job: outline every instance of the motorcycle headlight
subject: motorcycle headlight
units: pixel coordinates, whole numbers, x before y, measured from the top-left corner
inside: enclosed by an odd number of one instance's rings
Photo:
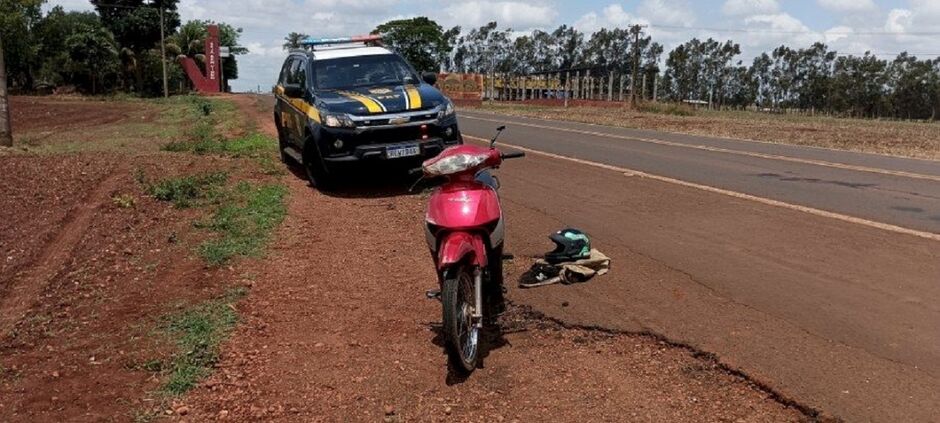
[[[453,103],[449,100],[447,100],[443,109],[438,112],[438,119],[443,119],[443,118],[451,116],[455,114],[455,109]]]
[[[321,115],[323,124],[328,127],[341,128],[354,128],[355,124],[349,116],[345,114],[329,113]]]
[[[443,176],[461,172],[478,166],[487,159],[487,155],[483,154],[458,154],[427,162],[423,166],[425,173],[436,176]]]

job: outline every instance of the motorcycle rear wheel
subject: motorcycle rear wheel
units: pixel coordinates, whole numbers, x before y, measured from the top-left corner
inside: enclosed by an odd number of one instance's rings
[[[481,334],[472,317],[474,311],[475,299],[473,275],[468,267],[462,266],[449,273],[443,283],[443,288],[441,293],[443,308],[443,326],[447,351],[452,363],[457,370],[466,373],[472,372],[477,366],[479,362]]]

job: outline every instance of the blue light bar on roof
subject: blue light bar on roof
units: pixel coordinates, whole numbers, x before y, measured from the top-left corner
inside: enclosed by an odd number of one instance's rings
[[[381,41],[382,37],[379,35],[362,35],[358,36],[329,38],[309,38],[300,42],[301,45],[309,46],[328,45],[354,43],[377,41]]]

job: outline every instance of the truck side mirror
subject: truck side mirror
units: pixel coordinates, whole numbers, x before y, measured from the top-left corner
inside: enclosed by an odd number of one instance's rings
[[[436,85],[437,79],[437,74],[432,72],[426,72],[422,74],[422,78],[427,84],[432,85]]]

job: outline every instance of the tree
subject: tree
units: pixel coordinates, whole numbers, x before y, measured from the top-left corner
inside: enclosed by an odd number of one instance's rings
[[[445,32],[439,24],[426,17],[415,17],[417,18],[393,20],[377,26],[371,33],[382,35],[384,43],[396,50],[413,66],[419,71],[437,72],[443,69],[446,65],[455,41],[460,30],[458,26]]]
[[[571,27],[562,25],[554,31],[551,36],[555,39],[556,45],[555,51],[557,67],[560,69],[569,69],[581,65],[584,46],[584,34]]]
[[[936,74],[933,69],[934,63],[930,61],[922,61],[903,52],[888,66],[888,85],[890,92],[889,99],[894,117],[909,119],[928,119],[934,117],[934,97],[937,82]]]
[[[3,37],[0,33],[0,146],[12,146],[12,135],[9,108],[7,86],[7,77],[6,68],[3,55]]]
[[[633,57],[633,37],[628,29],[617,28],[610,30],[603,28],[593,33],[584,48],[584,63],[590,67],[603,69],[605,73],[615,72],[621,74],[632,73]]]
[[[62,66],[76,74],[82,75],[87,78],[91,94],[96,94],[101,80],[114,73],[118,68],[118,54],[116,44],[112,34],[103,27],[80,26],[76,32],[66,38],[65,43],[65,49],[67,53],[67,61]]]
[[[499,30],[496,22],[491,22],[481,27],[471,30],[467,35],[460,37],[457,43],[457,48],[454,54],[454,67],[460,72],[483,73],[490,74],[494,72],[508,72],[507,59],[511,46],[510,35],[511,30]]]
[[[37,66],[38,48],[32,33],[33,28],[41,18],[41,6],[44,0],[0,0],[0,36],[4,41],[4,56],[9,86],[12,89],[20,88],[25,89],[32,89],[34,81],[34,70]]]
[[[308,34],[293,32],[291,32],[284,38],[285,42],[282,46],[284,50],[288,51],[302,48],[303,47],[301,43],[304,39],[310,38]]]
[[[723,43],[717,41],[710,38],[704,41],[694,38],[670,52],[666,62],[667,66],[666,79],[670,83],[666,88],[668,96],[678,101],[689,99],[702,100],[714,100],[717,105],[722,105],[726,97],[735,97],[739,95],[729,91],[728,85],[734,76],[741,73],[734,65],[733,59],[740,53],[740,46],[729,40]],[[736,85],[743,87],[748,84],[741,83]]]
[[[879,59],[867,51],[863,57],[851,56],[838,57],[835,62],[833,80],[833,106],[835,110],[857,117],[870,117],[879,116],[879,112],[883,110],[886,86],[886,74],[887,62]]]
[[[160,10],[164,10],[164,32],[174,33],[181,23],[177,8],[178,0],[157,0],[147,3],[143,0],[91,0],[103,23],[112,33],[121,50],[119,55],[122,60],[124,70],[127,74],[132,75],[135,82],[134,91],[144,92],[144,87],[152,85],[152,79],[162,79],[159,70],[154,74],[150,68],[145,74],[142,64],[153,55],[148,50],[153,49],[160,41],[161,25]]]
[[[93,12],[66,12],[61,6],[57,6],[52,9],[34,26],[33,37],[40,42],[38,48],[37,72],[35,74],[38,83],[54,86],[76,84],[74,73],[65,65],[70,59],[66,41],[69,37],[80,32],[91,32],[98,29],[105,31],[112,45],[116,48],[113,36],[103,27],[97,14]]]
[[[828,46],[822,43],[817,42],[807,49],[799,49],[798,54],[798,69],[802,75],[798,89],[799,107],[804,110],[820,110],[829,108],[829,97],[833,63],[836,57],[836,53],[828,50]]]

